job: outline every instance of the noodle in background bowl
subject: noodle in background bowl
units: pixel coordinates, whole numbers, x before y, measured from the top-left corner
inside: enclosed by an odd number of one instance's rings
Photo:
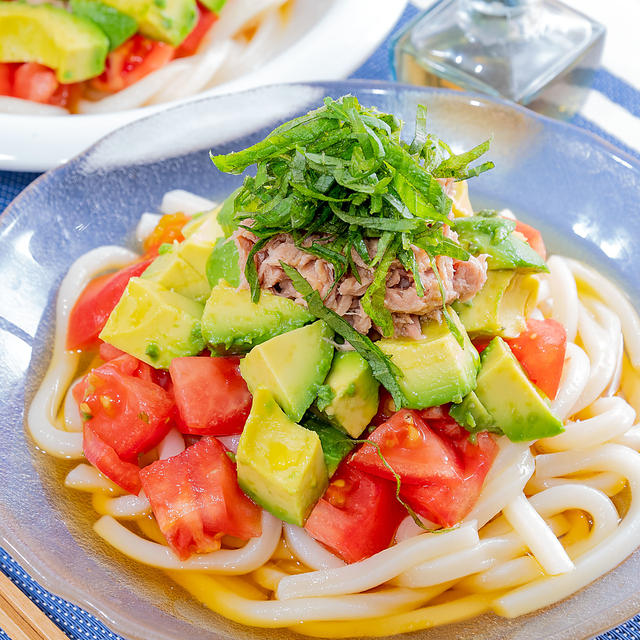
[[[51,352],[55,297],[62,278],[74,260],[93,247],[108,244],[132,244],[134,228],[142,212],[157,210],[164,192],[182,188],[218,200],[239,184],[241,177],[219,174],[208,160],[208,149],[222,153],[249,145],[283,121],[317,106],[325,95],[355,94],[362,102],[403,117],[410,136],[417,103],[428,104],[431,130],[459,151],[494,135],[490,155],[497,169],[469,182],[474,206],[510,207],[522,219],[539,227],[550,250],[584,260],[619,283],[638,307],[640,290],[633,248],[640,240],[640,168],[638,163],[592,135],[502,102],[457,93],[370,82],[347,82],[270,86],[238,94],[199,100],[138,121],[108,136],[84,154],[35,181],[0,217],[0,416],[0,476],[4,484],[0,497],[0,543],[45,587],[98,615],[114,630],[133,640],[301,637],[285,630],[255,630],[230,622],[203,608],[161,574],[132,563],[103,544],[90,528],[96,516],[87,500],[61,485],[68,467],[37,451],[24,430],[25,413],[47,365]],[[432,639],[583,638],[610,627],[640,610],[640,552],[636,552],[622,565],[565,602],[513,621],[488,615],[455,625],[401,636]]]

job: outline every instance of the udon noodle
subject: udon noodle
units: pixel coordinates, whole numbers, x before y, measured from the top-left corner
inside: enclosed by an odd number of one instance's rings
[[[319,637],[382,636],[454,622],[490,611],[509,618],[525,614],[565,598],[614,568],[635,550],[640,539],[640,428],[634,421],[640,401],[640,319],[623,293],[610,281],[579,261],[555,255],[548,260],[550,274],[540,276],[542,285],[535,316],[556,318],[567,330],[568,342],[561,386],[551,408],[564,421],[564,434],[530,443],[514,443],[499,437],[500,450],[485,482],[479,501],[463,523],[449,531],[424,533],[409,517],[399,526],[394,545],[370,558],[348,565],[298,527],[282,523],[267,512],[262,513],[262,535],[239,547],[237,541],[227,539],[221,550],[179,561],[158,530],[145,495],[126,495],[93,467],[81,461],[66,477],[66,486],[91,493],[94,507],[100,516],[93,529],[108,543],[133,560],[164,570],[172,579],[208,607],[240,623],[262,627],[290,627],[299,633]],[[128,264],[136,255],[125,248],[110,246],[94,249],[76,261],[62,283],[58,297],[53,358],[29,411],[27,424],[39,448],[56,457],[82,460],[82,425],[75,406],[64,399],[79,374],[79,355],[64,349],[68,315],[80,290],[97,274]],[[167,193],[161,211],[192,213],[214,204],[184,192]],[[173,428],[157,449],[160,459],[178,454],[186,447],[182,435]],[[158,220],[154,214],[144,214],[138,228],[138,240],[146,236]],[[232,450],[237,444],[237,437],[226,437],[223,443]]]

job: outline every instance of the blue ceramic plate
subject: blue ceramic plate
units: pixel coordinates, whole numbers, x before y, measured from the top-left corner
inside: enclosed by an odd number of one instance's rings
[[[94,613],[127,638],[163,640],[256,637],[256,632],[229,622],[198,606],[176,587],[164,586],[161,574],[142,571],[102,545],[89,527],[94,517],[89,506],[61,486],[66,464],[55,464],[37,451],[24,432],[24,414],[50,355],[54,302],[58,285],[73,260],[100,244],[129,244],[140,214],[157,209],[165,190],[181,188],[218,200],[231,191],[241,178],[219,174],[208,159],[209,148],[219,154],[251,144],[281,122],[317,106],[325,95],[354,94],[365,104],[401,115],[411,131],[417,103],[428,104],[432,130],[455,148],[469,147],[493,135],[491,153],[497,169],[471,181],[471,196],[476,206],[507,206],[542,229],[549,249],[584,259],[621,283],[634,301],[640,302],[640,288],[633,248],[640,243],[640,166],[615,148],[579,129],[540,117],[506,103],[456,93],[385,84],[349,82],[274,86],[190,103],[139,121],[109,135],[81,156],[36,180],[7,210],[0,220],[0,455],[0,542],[43,586]],[[512,622],[488,615],[470,622],[418,634],[422,638],[582,638],[612,626],[640,610],[640,552],[620,567],[564,603]],[[257,632],[258,637],[283,638],[287,632]]]

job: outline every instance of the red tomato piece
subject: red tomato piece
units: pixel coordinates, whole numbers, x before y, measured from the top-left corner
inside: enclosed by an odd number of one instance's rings
[[[166,435],[170,428],[170,422],[174,409],[174,401],[170,394],[152,381],[136,377],[141,363],[130,355],[124,355],[92,370],[84,380],[84,393],[80,405],[80,410],[89,417],[87,423],[95,434],[113,449],[120,458],[126,461],[136,460],[138,454],[143,453],[154,447]]]
[[[121,356],[125,355],[125,352],[110,344],[102,342],[99,347],[99,355],[101,359],[105,362],[112,360]]]
[[[516,338],[506,340],[515,356],[522,366],[530,380],[551,399],[555,398],[559,386],[565,359],[566,345],[566,331],[563,325],[552,319],[539,320],[531,319],[527,322],[527,329]]]
[[[531,247],[540,255],[543,260],[546,260],[546,256],[547,254],[545,245],[541,233],[533,227],[521,221],[516,221],[516,226],[515,230],[524,236]]]
[[[402,484],[401,495],[417,513],[444,527],[450,527],[464,519],[476,503],[486,476],[497,453],[497,446],[491,436],[485,432],[477,434],[476,444],[471,443],[468,432],[449,418],[430,422],[430,427],[448,442],[459,458],[462,471],[461,476],[457,479],[430,482],[422,485]]]
[[[32,62],[20,64],[15,71],[13,82],[13,94],[15,97],[41,103],[48,103],[58,88],[59,84],[54,71],[46,66]]]
[[[13,95],[13,79],[16,65],[13,63],[0,63],[0,95],[11,96]]]
[[[67,349],[85,349],[94,346],[99,340],[98,336],[104,327],[109,316],[120,299],[131,277],[140,276],[151,263],[151,259],[137,262],[114,273],[99,277],[91,281],[79,296],[70,314],[67,332]]]
[[[179,415],[179,427],[182,433],[197,435],[231,435],[241,433],[251,407],[252,397],[240,373],[239,366],[240,359],[236,357],[218,357],[194,356],[175,358],[171,361],[169,370],[173,384],[173,390]]]
[[[382,454],[388,463],[400,477],[403,483],[420,484],[436,480],[459,480],[461,472],[455,453],[443,440],[428,427],[417,412],[405,409],[397,412],[386,422],[374,430],[367,440],[378,444]],[[349,459],[349,464],[374,475],[395,481],[395,476],[384,464],[374,446],[363,444]]]
[[[209,437],[200,440],[178,455],[166,460],[159,460],[141,470],[140,475],[143,487],[159,526],[169,545],[181,559],[186,559],[193,553],[203,553],[219,549],[222,536],[226,534],[245,539],[259,536],[261,532],[261,510],[239,489],[235,468],[222,444],[215,438]]]
[[[191,218],[183,213],[179,212],[174,214],[169,214],[163,215],[154,229],[148,237],[144,240],[143,247],[147,255],[156,255],[160,246],[165,243],[181,242],[185,239],[182,233],[182,228]]]
[[[477,338],[472,340],[474,346],[479,354],[483,352],[490,342],[491,342],[492,338]]]
[[[99,76],[90,80],[91,86],[98,90],[108,92],[115,92],[123,89],[138,81],[150,73],[164,66],[174,58],[175,48],[166,43],[146,38],[139,34],[136,34],[107,55],[105,66],[105,71]]]
[[[138,495],[142,487],[139,475],[140,469],[137,464],[124,461],[120,458],[113,448],[103,441],[94,431],[89,424],[85,424],[83,430],[83,449],[86,459],[111,480],[130,493]]]
[[[387,548],[390,544],[400,523],[407,513],[395,497],[395,484],[375,476],[363,472],[347,464],[342,464],[332,478],[328,488],[323,497],[317,502],[304,527],[312,537],[324,544],[348,563],[356,562]]]
[[[199,3],[197,4],[199,16],[195,26],[189,34],[176,49],[175,56],[176,58],[188,56],[195,54],[202,40],[207,33],[218,18],[218,16]]]

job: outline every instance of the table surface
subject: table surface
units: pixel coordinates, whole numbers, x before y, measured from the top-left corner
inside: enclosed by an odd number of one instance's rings
[[[632,0],[564,0],[568,4],[601,22],[608,28],[601,68],[596,72],[591,90],[583,107],[571,122],[600,136],[640,160],[640,51],[637,46],[636,25],[640,24],[640,2]],[[6,574],[74,640],[123,640],[90,614],[43,589],[0,547],[0,569]],[[390,35],[366,62],[353,74],[354,78],[391,80],[388,53]],[[39,174],[21,172],[0,172],[0,212]],[[597,640],[623,640],[640,639],[640,614],[624,624],[599,636]],[[399,20],[392,33],[416,15],[419,7],[427,8],[434,0],[413,0]],[[8,636],[0,628],[0,640],[7,640]]]

